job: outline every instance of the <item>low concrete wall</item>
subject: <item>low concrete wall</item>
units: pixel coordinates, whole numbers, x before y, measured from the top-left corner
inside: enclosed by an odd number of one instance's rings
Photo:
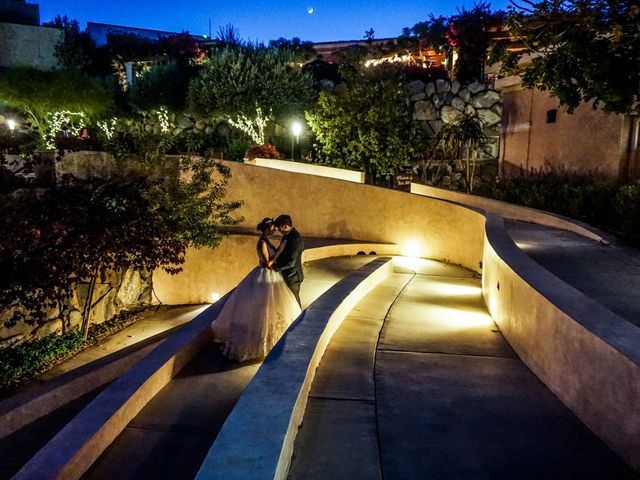
[[[28,480],[36,479],[45,480],[51,479],[68,480],[80,478],[140,411],[212,338],[210,324],[216,318],[227,298],[223,298],[185,325],[104,390],[33,457],[13,478]]]
[[[586,425],[634,468],[640,470],[640,329],[597,303],[542,268],[516,246],[505,231],[502,219],[489,214],[486,227],[483,280],[483,294],[490,313],[505,337],[523,361]]]
[[[234,234],[226,237],[216,249],[205,248],[188,250],[182,272],[177,275],[171,275],[161,270],[156,271],[153,276],[154,290],[158,300],[165,304],[181,305],[188,304],[210,303],[232,290],[258,263],[256,248],[257,235]],[[379,255],[394,255],[398,253],[398,246],[389,244],[355,243],[314,246],[319,240],[307,239],[308,248],[303,252],[303,262],[337,256],[355,255],[361,252],[369,253],[374,252]]]
[[[365,182],[365,173],[363,172],[336,168],[312,164],[308,164],[284,160],[256,158],[251,160],[244,160],[245,164],[261,166],[281,170],[312,175],[344,180],[361,184]]]
[[[355,271],[332,287],[302,313],[272,350],[238,401],[222,428],[196,476],[198,480],[220,479],[231,480],[286,478],[298,429],[301,423],[316,369],[333,335],[344,319],[357,303],[392,272],[393,266],[391,258],[379,258]]]
[[[489,198],[412,183],[411,188],[411,193],[454,202],[485,210],[505,218],[518,220],[570,231],[580,235],[604,243],[608,243],[598,233],[574,220],[550,213],[493,199]]]

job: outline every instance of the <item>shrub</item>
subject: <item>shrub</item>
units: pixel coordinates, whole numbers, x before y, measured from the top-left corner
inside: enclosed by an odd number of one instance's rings
[[[250,159],[258,158],[275,159],[280,159],[280,154],[274,145],[268,144],[263,144],[261,145],[254,145],[248,149],[245,153],[245,158]]]

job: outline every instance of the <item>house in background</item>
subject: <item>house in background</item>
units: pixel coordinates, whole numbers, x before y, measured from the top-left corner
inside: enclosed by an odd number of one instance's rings
[[[599,110],[594,110],[591,105],[582,104],[571,114],[559,107],[557,99],[551,97],[548,92],[523,87],[519,76],[511,76],[496,80],[495,87],[502,92],[503,101],[502,127],[499,158],[501,170],[508,173],[516,168],[532,169],[549,168],[557,170],[564,169],[583,174],[593,173],[599,176],[626,181],[640,181],[640,120],[637,115],[606,114]]]

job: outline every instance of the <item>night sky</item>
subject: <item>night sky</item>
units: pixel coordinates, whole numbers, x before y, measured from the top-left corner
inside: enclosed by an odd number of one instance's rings
[[[215,38],[220,26],[232,24],[239,30],[240,36],[246,40],[265,42],[280,37],[290,38],[295,37],[311,41],[350,40],[361,39],[369,28],[374,28],[375,38],[394,37],[401,33],[402,28],[427,19],[430,13],[448,16],[456,13],[458,6],[473,7],[473,0],[455,0],[451,2],[444,0],[421,1],[417,0],[316,0],[295,1],[291,0],[212,0],[206,1],[176,0],[30,0],[40,5],[41,22],[49,21],[58,14],[77,19],[83,28],[88,21],[171,31],[188,31],[194,34],[208,34],[210,18],[212,34]],[[508,0],[498,0],[491,3],[493,9],[504,8]]]

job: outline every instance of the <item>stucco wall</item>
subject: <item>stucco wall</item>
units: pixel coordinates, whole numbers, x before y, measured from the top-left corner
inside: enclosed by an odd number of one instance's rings
[[[0,67],[28,66],[41,69],[50,69],[58,66],[58,61],[55,55],[55,47],[62,38],[62,31],[55,28],[5,23],[0,23]]]
[[[637,347],[640,343],[640,329],[598,304],[542,268],[517,248],[505,231],[502,219],[489,215],[487,220],[483,277],[483,295],[490,313],[503,334],[526,365],[595,433],[634,468],[640,471],[640,353]]]
[[[501,137],[500,158],[504,168],[516,167],[533,168],[548,167],[569,169],[584,173],[596,170],[604,176],[615,178],[620,175],[626,161],[629,127],[623,115],[606,115],[600,110],[595,110],[589,105],[580,105],[572,115],[559,108],[557,100],[550,97],[549,93],[538,90],[523,90],[518,83],[503,88],[503,129]],[[557,109],[555,123],[547,123],[547,111]]]
[[[477,228],[483,224],[483,215],[462,207],[434,199],[412,195],[388,189],[317,176],[313,176],[230,162],[222,162],[232,170],[232,177],[228,190],[228,198],[243,200],[244,204],[238,213],[246,218],[242,226],[251,231],[255,231],[255,225],[264,217],[287,213],[291,215],[296,226],[303,235],[311,237],[352,240],[397,244],[402,247],[410,244],[416,255],[450,262],[477,271],[482,257],[482,231]]]

